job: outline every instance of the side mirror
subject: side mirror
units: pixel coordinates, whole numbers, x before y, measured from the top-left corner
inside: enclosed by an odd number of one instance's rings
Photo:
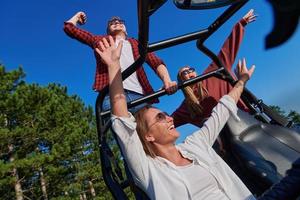
[[[209,9],[221,7],[233,4],[239,2],[244,1],[246,0],[173,0],[175,5],[179,8],[182,9],[200,10],[203,9]]]

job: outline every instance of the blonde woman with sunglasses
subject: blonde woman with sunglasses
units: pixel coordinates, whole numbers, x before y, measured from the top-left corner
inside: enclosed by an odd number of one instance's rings
[[[207,79],[190,86],[184,88],[183,91],[185,98],[179,107],[173,112],[172,117],[174,118],[174,122],[175,128],[185,124],[190,123],[196,126],[201,127],[203,123],[210,115],[213,108],[218,102],[221,97],[229,92],[233,87],[227,82],[213,77],[208,79]],[[218,55],[218,57],[229,72],[231,72],[232,66],[236,57],[238,50],[243,38],[244,34],[244,29],[247,24],[252,22],[256,20],[256,16],[253,9],[251,9],[234,27],[231,33],[224,43]],[[188,66],[183,66],[179,71],[177,76],[178,82],[182,82],[189,79],[196,77],[197,75],[195,68]],[[216,63],[212,62],[207,68],[204,72],[204,74],[208,72],[212,71],[218,68]],[[238,101],[238,107],[245,111],[248,111],[248,109],[242,101]]]

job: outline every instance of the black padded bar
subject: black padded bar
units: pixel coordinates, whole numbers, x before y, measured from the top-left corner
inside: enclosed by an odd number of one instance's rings
[[[187,42],[195,40],[200,38],[208,33],[208,29],[204,29],[199,31],[187,34],[175,37],[161,41],[155,43],[149,44],[148,51],[151,52],[155,51],[169,47],[181,44]]]
[[[224,68],[220,68],[218,69],[202,75],[198,75],[197,77],[184,81],[182,84],[178,85],[178,89],[181,89],[185,87],[195,83],[203,80],[214,76],[225,70]],[[143,103],[150,101],[154,99],[162,96],[166,94],[167,94],[164,88],[154,93],[130,102],[127,104],[128,108],[130,108]],[[108,117],[110,113],[110,110],[108,110],[101,113],[102,118],[103,117]]]
[[[233,4],[227,9],[210,25],[208,29],[208,33],[204,36],[198,39],[203,43],[210,35],[211,35],[217,30],[231,17],[243,6],[249,1],[247,0],[245,0],[238,3]]]

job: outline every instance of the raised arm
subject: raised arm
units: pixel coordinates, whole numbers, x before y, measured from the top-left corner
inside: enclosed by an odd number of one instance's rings
[[[161,59],[152,52],[149,53],[148,52],[145,60],[150,67],[155,71],[161,80],[162,80],[164,89],[166,89],[167,93],[170,94],[175,93],[177,90],[177,83],[176,81],[172,81],[169,75],[168,69]]]
[[[84,12],[80,11],[81,12],[78,12],[67,21],[64,24],[64,30],[66,34],[72,38],[77,40],[84,44],[89,45],[93,49],[96,41],[96,37],[92,34],[89,32],[84,30],[77,27],[78,24],[81,25],[85,24],[87,19],[86,15]]]
[[[87,19],[87,17],[85,13],[81,11],[78,12],[72,17],[67,21],[65,22],[71,23],[76,26],[77,26],[77,23],[81,24],[79,25],[84,25],[86,23]]]
[[[109,81],[109,91],[112,113],[112,114],[117,116],[120,117],[129,117],[126,99],[124,92],[121,74],[120,61],[119,61],[121,53],[122,46],[122,42],[121,41],[117,47],[115,47],[115,43],[112,37],[110,35],[109,37],[109,41],[107,41],[104,37],[103,40],[99,42],[100,49],[96,48],[97,53],[99,54],[108,67]]]
[[[236,114],[237,110],[236,104],[238,101],[243,91],[244,87],[246,83],[251,77],[254,71],[255,67],[254,65],[248,70],[246,66],[246,62],[244,58],[243,61],[239,60],[238,65],[237,63],[236,73],[238,80],[234,87],[233,87],[229,93],[221,98],[220,101],[214,108],[211,115],[204,124],[198,133],[194,134],[192,138],[199,139],[203,139],[207,141],[212,146],[217,137],[227,121],[231,113],[237,118]]]
[[[116,48],[113,38],[109,35],[109,43],[104,37],[99,43],[100,50],[99,48],[94,49],[101,57],[108,67],[109,81],[109,92],[112,111],[112,128],[116,133],[122,152],[132,174],[135,181],[141,186],[145,186],[149,181],[149,173],[148,160],[144,150],[142,144],[136,131],[136,123],[134,117],[128,113],[127,105],[122,82],[121,73],[120,63],[119,61],[121,53],[122,45],[121,41]]]
[[[244,27],[248,24],[255,21],[257,16],[254,14],[254,10],[252,8],[240,21],[236,23],[231,32],[231,33],[227,38],[218,54],[218,58],[220,59],[224,66],[229,71],[231,71],[233,63],[234,63],[236,57],[240,46],[244,36],[244,31],[245,31]],[[205,71],[204,73],[205,73],[209,72],[218,68],[219,67],[215,64],[217,63],[212,62]]]

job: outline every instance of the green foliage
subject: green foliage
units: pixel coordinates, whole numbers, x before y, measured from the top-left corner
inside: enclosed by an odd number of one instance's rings
[[[294,110],[290,110],[288,114],[278,106],[271,106],[269,107],[283,117],[290,121],[291,121],[296,124],[300,124],[300,114]]]
[[[287,116],[287,117],[295,123],[298,124],[300,124],[300,114],[297,112],[293,110],[291,110]]]
[[[86,107],[79,97],[75,95],[70,96],[67,92],[67,88],[56,84],[50,84],[46,86],[41,86],[37,84],[27,84],[23,79],[25,75],[21,67],[10,72],[6,72],[4,66],[0,65],[0,181],[0,199],[15,199],[14,185],[18,179],[21,184],[24,196],[30,199],[41,199],[43,195],[40,182],[43,177],[46,182],[46,186],[47,194],[49,199],[79,199],[79,195],[84,192],[89,199],[92,199],[88,182],[92,181],[97,196],[94,198],[101,199],[101,197],[111,198],[101,177],[101,168],[99,162],[99,151],[97,148],[97,139],[95,123],[95,119],[92,107]],[[12,175],[13,169],[17,169],[18,178]]]

